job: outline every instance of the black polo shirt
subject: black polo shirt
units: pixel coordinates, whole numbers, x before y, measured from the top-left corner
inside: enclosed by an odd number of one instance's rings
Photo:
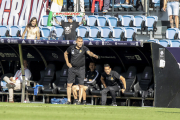
[[[73,67],[81,67],[85,66],[85,53],[90,50],[85,46],[83,46],[79,49],[76,48],[76,45],[73,45],[69,47],[68,48],[67,50],[68,54],[71,54],[71,61],[70,62]]]
[[[107,75],[104,71],[102,74],[103,79],[104,78],[106,85],[107,86],[113,86],[118,85],[117,81],[120,80],[120,76],[116,71],[112,71],[112,69],[109,75]]]
[[[85,77],[86,78],[84,82],[85,85],[95,85],[96,83],[96,79],[98,78],[99,72],[96,70],[92,71],[91,73],[91,71],[87,71]]]

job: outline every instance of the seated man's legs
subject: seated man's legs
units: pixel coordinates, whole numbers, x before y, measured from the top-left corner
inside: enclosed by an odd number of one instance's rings
[[[14,83],[11,81],[10,80],[6,75],[3,79],[7,84],[8,89],[9,93],[9,102],[13,102],[13,96],[14,98],[13,91],[14,90],[22,89],[21,88],[21,84],[19,83]]]
[[[84,86],[83,89],[83,101],[86,101],[86,91],[88,88],[88,86]]]
[[[102,105],[106,105],[107,95],[107,94],[109,91],[109,87],[107,87],[103,89],[102,92]]]
[[[109,86],[110,93],[112,97],[112,104],[115,103],[116,105],[116,90],[117,92],[120,88],[116,85],[117,86]]]

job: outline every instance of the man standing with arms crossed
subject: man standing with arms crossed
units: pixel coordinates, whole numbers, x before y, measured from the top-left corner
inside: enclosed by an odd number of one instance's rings
[[[78,37],[76,41],[76,44],[69,47],[68,48],[64,53],[64,57],[67,65],[69,67],[68,71],[67,88],[67,92],[68,102],[67,100],[66,104],[71,104],[71,89],[72,85],[75,81],[75,80],[76,75],[79,83],[79,102],[78,100],[77,105],[81,104],[81,99],[82,99],[84,83],[85,73],[85,53],[86,53],[90,56],[95,58],[98,59],[98,56],[93,53],[85,46],[83,46],[83,41],[82,37]],[[68,58],[68,54],[71,54],[71,62],[69,62]]]
[[[166,11],[166,7],[167,5],[167,10],[170,23],[171,28],[174,28],[173,17],[174,15],[176,28],[179,28],[179,0],[164,0],[163,10]]]

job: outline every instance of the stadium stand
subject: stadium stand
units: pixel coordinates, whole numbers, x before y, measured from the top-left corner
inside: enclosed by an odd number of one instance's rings
[[[7,34],[6,34],[8,30],[8,27],[6,26],[0,26],[1,31],[0,32],[0,37],[2,38],[7,36]]]

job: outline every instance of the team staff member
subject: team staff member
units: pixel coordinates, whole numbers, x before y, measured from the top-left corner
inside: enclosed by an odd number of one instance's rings
[[[95,58],[98,59],[98,56],[91,52],[87,47],[83,45],[83,41],[82,37],[78,37],[76,41],[76,45],[73,45],[69,47],[68,48],[64,53],[64,57],[67,65],[69,67],[68,71],[67,88],[67,94],[68,100],[66,104],[71,104],[71,89],[72,85],[75,81],[75,77],[77,76],[79,84],[79,102],[78,100],[77,104],[81,104],[81,102],[83,91],[84,82],[85,74],[85,53],[86,53],[90,56]],[[68,58],[68,54],[71,54],[71,62],[69,62]]]
[[[89,66],[90,70],[86,72],[85,79],[84,80],[83,95],[83,103],[85,106],[86,102],[86,91],[88,88],[89,87],[94,87],[95,83],[96,85],[96,80],[98,77],[99,73],[96,69],[95,71],[95,67],[96,67],[94,62],[90,62]],[[79,86],[77,85],[73,85],[72,89],[74,98],[74,104],[77,104],[78,101],[77,96],[77,91],[79,91]]]
[[[21,89],[21,85],[22,87],[21,83],[23,82],[21,70],[18,70],[15,75],[14,77],[10,77],[10,78],[6,76],[2,79],[7,83],[6,87],[7,85],[9,92],[9,101],[10,103],[14,103],[13,96],[13,90],[17,90]],[[23,61],[25,76],[25,80],[30,80],[31,76],[31,72],[30,71],[27,67],[28,65],[26,60]]]
[[[65,32],[65,40],[75,40],[76,36],[76,31],[75,31],[77,27],[78,29],[79,25],[83,24],[83,21],[85,21],[85,17],[83,17],[82,22],[77,22],[73,21],[72,16],[67,16],[68,22],[63,22],[65,21],[60,22],[54,17],[56,23],[62,26]]]
[[[118,85],[117,80],[121,80],[124,86],[124,89],[121,89],[123,94],[126,88],[126,82],[124,77],[120,75],[115,71],[112,71],[109,64],[105,64],[104,67],[104,71],[106,72],[102,73],[101,77],[101,81],[105,88],[102,91],[102,105],[105,105],[106,103],[107,98],[107,94],[110,90],[110,93],[112,97],[112,106],[117,106],[116,101],[116,97],[115,92],[119,90],[120,89]]]

